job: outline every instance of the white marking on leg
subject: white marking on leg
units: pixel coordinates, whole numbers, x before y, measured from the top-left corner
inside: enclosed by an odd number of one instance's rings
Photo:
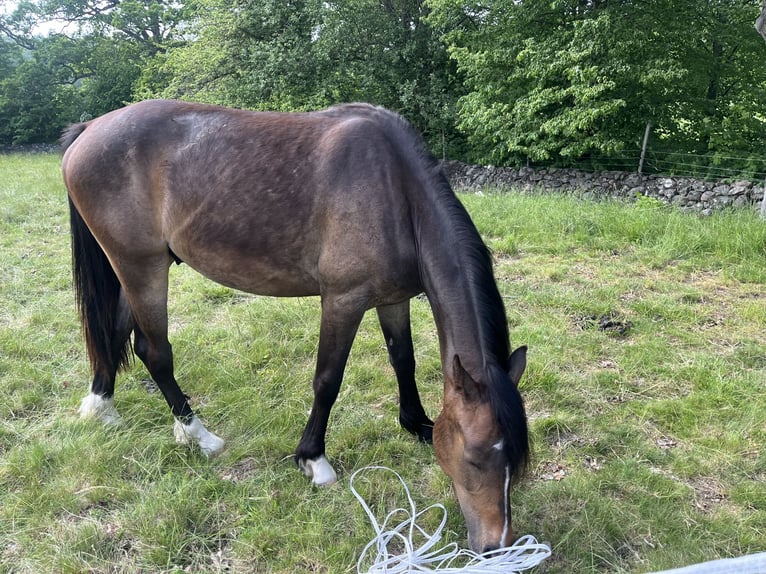
[[[114,405],[114,401],[112,397],[106,398],[100,395],[90,393],[82,399],[79,411],[81,418],[86,418],[91,417],[99,419],[106,425],[113,425],[120,422],[120,417]]]
[[[218,454],[224,447],[224,441],[219,437],[207,430],[198,417],[194,416],[189,424],[184,424],[176,418],[174,426],[174,434],[177,442],[181,444],[188,444],[192,438],[199,446],[205,456],[212,456]]]
[[[307,477],[312,478],[313,483],[320,486],[329,486],[337,482],[337,476],[334,470],[324,455],[322,455],[316,459],[299,460],[299,467]]]
[[[505,471],[504,498],[504,509],[505,517],[503,530],[499,542],[499,547],[504,547],[505,543],[505,539],[507,535],[509,526],[509,502],[510,480],[509,466],[506,464]]]

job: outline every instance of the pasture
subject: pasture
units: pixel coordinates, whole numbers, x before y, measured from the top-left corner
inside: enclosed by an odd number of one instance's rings
[[[0,572],[350,572],[373,531],[347,486],[352,472],[373,463],[393,467],[408,482],[420,507],[440,500],[449,508],[448,540],[465,545],[466,527],[448,480],[437,466],[430,446],[420,444],[399,428],[396,385],[374,313],[365,318],[353,348],[341,393],[330,420],[326,450],[341,479],[333,488],[316,488],[296,469],[292,456],[310,408],[319,316],[318,299],[272,299],[239,293],[207,281],[183,265],[171,270],[170,317],[178,380],[207,427],[227,441],[227,449],[213,460],[174,442],[170,412],[139,362],[118,378],[115,400],[123,422],[114,428],[77,418],[78,401],[88,392],[89,370],[72,296],[66,199],[57,155],[0,156]],[[572,197],[492,192],[460,196],[495,255],[497,280],[507,306],[513,346],[529,345],[528,368],[521,385],[530,420],[533,456],[527,479],[513,490],[514,528],[551,544],[554,553],[536,573],[646,572],[766,550],[766,242],[766,225],[749,211],[733,211],[702,218],[647,203],[591,202]],[[427,412],[435,417],[441,405],[441,370],[435,330],[427,302],[416,298],[412,310],[419,385]],[[371,477],[364,493],[376,507],[390,509],[405,502],[397,484],[385,475]]]

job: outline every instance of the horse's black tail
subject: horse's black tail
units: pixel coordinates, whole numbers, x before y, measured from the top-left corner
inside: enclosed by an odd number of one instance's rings
[[[88,124],[86,123],[76,123],[68,126],[63,132],[59,140],[62,151],[66,151],[75,140],[86,128]]]
[[[112,373],[129,363],[131,355],[130,337],[124,341],[117,341],[115,336],[120,314],[120,296],[121,286],[117,276],[109,260],[68,195],[70,217],[73,281],[75,296],[91,365],[95,373],[102,369]],[[64,148],[69,147],[85,128],[85,124],[75,124],[67,130],[61,140]]]

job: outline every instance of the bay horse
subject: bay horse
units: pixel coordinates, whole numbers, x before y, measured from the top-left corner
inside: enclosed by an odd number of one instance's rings
[[[437,163],[413,129],[395,113],[366,104],[349,104],[307,113],[255,112],[169,100],[148,100],[69,127],[62,136],[62,171],[69,198],[75,293],[93,375],[90,392],[81,402],[80,413],[112,424],[119,419],[113,398],[116,373],[129,362],[132,350],[146,366],[175,416],[174,432],[179,442],[195,442],[207,456],[219,453],[225,444],[196,417],[175,379],[167,313],[169,267],[184,262],[211,280],[241,291],[270,296],[321,296],[321,319],[311,412],[295,454],[299,468],[318,485],[330,485],[338,479],[324,452],[329,413],[337,397],[350,348],[365,311],[375,308],[399,386],[401,427],[433,444],[439,465],[452,480],[467,525],[469,545],[479,553],[508,545],[514,540],[509,497],[510,483],[522,474],[529,452],[526,412],[517,385],[526,365],[526,346],[511,353],[505,309],[494,278],[491,255]],[[444,381],[443,409],[434,424],[426,415],[416,387],[409,300],[423,291],[429,300],[437,328]]]

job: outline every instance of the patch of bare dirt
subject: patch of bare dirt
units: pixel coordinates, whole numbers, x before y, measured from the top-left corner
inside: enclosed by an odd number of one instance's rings
[[[570,474],[571,470],[565,465],[555,461],[543,461],[534,472],[535,477],[539,480],[546,481],[560,481]]]
[[[708,513],[727,501],[727,497],[724,488],[721,482],[711,477],[698,476],[688,481],[689,486],[694,490],[695,500],[695,506],[703,512]]]
[[[548,432],[546,438],[550,446],[560,452],[571,446],[582,446],[587,442],[581,437],[573,432],[556,428]]]
[[[574,323],[583,330],[594,328],[611,335],[620,336],[627,336],[633,327],[633,323],[626,319],[616,312],[611,312],[600,316],[596,315],[591,315],[574,318]]]
[[[257,465],[255,459],[248,457],[237,462],[232,466],[224,470],[220,475],[221,480],[229,481],[236,484],[237,483],[250,478],[256,474],[257,470]]]

